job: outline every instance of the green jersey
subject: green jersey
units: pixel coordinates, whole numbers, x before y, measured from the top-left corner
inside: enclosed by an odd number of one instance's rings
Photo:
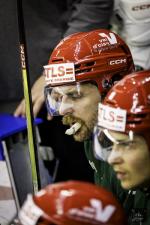
[[[95,182],[95,184],[99,185],[112,192],[114,195],[123,206],[126,212],[129,219],[129,225],[150,225],[150,195],[148,196],[143,192],[139,190],[137,191],[130,191],[125,190],[121,187],[120,182],[117,178],[115,173],[110,165],[106,162],[98,160],[95,158],[92,147],[92,142],[93,141],[89,140],[84,142],[86,156],[90,164],[94,170]]]

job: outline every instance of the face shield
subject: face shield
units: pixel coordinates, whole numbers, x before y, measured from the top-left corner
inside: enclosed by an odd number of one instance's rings
[[[126,110],[123,110],[119,108],[115,108],[99,103],[98,108],[98,120],[97,125],[94,129],[93,147],[95,156],[98,159],[102,160],[107,161],[108,158],[111,151],[114,146],[115,145],[120,147],[121,145],[123,146],[127,145],[133,141],[133,137],[134,137],[133,133],[131,130],[127,135],[123,133],[125,133],[126,121],[126,117],[127,113]]]
[[[135,136],[133,132],[134,131],[129,131],[129,133],[128,134],[124,134],[119,132],[113,131],[108,130],[98,126],[97,125],[94,129],[93,142],[93,148],[95,157],[100,160],[107,161],[112,149],[121,149],[123,153],[126,150],[131,148],[135,142]]]
[[[74,63],[59,63],[57,64],[52,64],[44,66],[45,81],[46,81],[47,86],[46,86],[44,91],[46,104],[48,112],[51,116],[64,115],[66,111],[72,108],[74,100],[75,100],[80,97],[80,86],[76,81],[75,76]]]
[[[83,95],[83,89],[82,86],[84,85],[77,82],[77,83],[73,85],[69,85],[50,87],[45,87],[45,99],[48,112],[51,116],[55,116],[64,115],[69,112],[73,112],[72,111],[74,107],[75,103],[81,99]]]

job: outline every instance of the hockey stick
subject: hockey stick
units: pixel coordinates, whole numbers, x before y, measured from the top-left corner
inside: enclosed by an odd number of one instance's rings
[[[34,125],[34,121],[32,104],[30,86],[29,72],[29,68],[27,58],[26,42],[25,33],[24,22],[23,11],[22,0],[17,0],[17,4],[18,22],[19,34],[20,50],[21,62],[22,76],[24,93],[25,103],[26,108],[27,128],[28,139],[29,151],[31,165],[32,175],[33,189],[33,193],[35,193],[41,188],[40,181],[39,169],[38,160],[37,144],[36,139]]]

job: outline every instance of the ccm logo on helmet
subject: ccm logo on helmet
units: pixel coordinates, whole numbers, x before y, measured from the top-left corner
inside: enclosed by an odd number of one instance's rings
[[[124,59],[120,59],[112,60],[108,63],[111,65],[114,65],[126,63],[127,61],[125,57]]]
[[[145,5],[141,5],[133,7],[132,8],[133,11],[143,10],[148,9],[150,8],[150,4],[143,4]]]

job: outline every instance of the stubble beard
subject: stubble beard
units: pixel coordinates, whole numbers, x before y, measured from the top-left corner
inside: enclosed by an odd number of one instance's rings
[[[92,116],[90,120],[86,122],[79,118],[75,117],[74,116],[70,114],[71,115],[66,115],[62,118],[62,122],[64,125],[68,125],[71,126],[77,122],[79,122],[81,124],[81,128],[73,135],[74,140],[80,142],[82,142],[89,139],[91,137],[93,129],[96,123],[97,119],[97,111],[95,111]]]

